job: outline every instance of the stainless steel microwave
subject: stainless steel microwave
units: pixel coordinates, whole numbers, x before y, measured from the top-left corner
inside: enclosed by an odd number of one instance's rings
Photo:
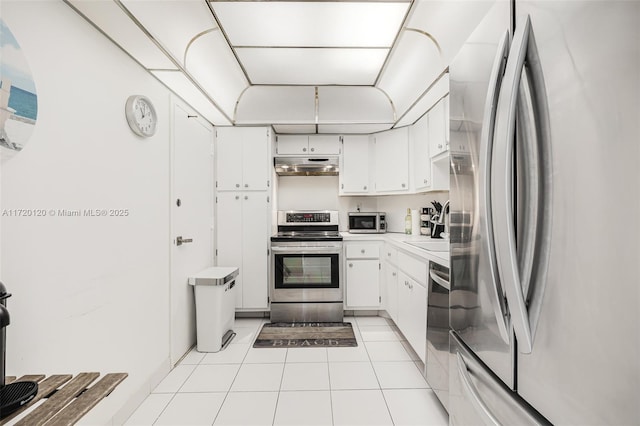
[[[386,213],[382,212],[348,212],[348,231],[351,233],[386,233]]]

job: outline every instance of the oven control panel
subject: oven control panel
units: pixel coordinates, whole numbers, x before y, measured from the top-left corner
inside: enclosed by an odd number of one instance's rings
[[[338,226],[339,211],[325,210],[280,210],[277,215],[278,219],[277,222],[279,226],[329,226],[327,225]]]
[[[327,223],[331,222],[331,214],[328,212],[290,212],[286,214],[286,223]]]

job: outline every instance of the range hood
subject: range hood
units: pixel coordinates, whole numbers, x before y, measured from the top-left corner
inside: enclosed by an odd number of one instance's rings
[[[286,176],[334,176],[338,175],[339,167],[339,160],[336,155],[331,157],[274,157],[274,165],[277,175]]]

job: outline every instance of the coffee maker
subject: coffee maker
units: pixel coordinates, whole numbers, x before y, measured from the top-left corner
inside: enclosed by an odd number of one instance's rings
[[[37,395],[38,387],[37,382],[27,381],[14,382],[7,385],[5,381],[6,367],[6,328],[10,323],[10,317],[9,312],[6,307],[6,301],[12,295],[6,292],[6,288],[2,282],[0,282],[0,420],[26,404]]]

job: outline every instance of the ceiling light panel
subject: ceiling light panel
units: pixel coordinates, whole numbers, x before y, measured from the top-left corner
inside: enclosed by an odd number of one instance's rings
[[[269,86],[252,86],[245,91],[239,99],[235,119],[235,124],[315,124],[315,87]]]
[[[201,114],[210,122],[215,125],[231,125],[230,121],[226,119],[224,115],[211,103],[209,99],[200,92],[182,72],[176,71],[163,71],[153,70],[150,72],[161,81],[171,90],[179,96],[193,108]]]
[[[193,41],[187,53],[185,68],[198,82],[201,86],[217,103],[229,117],[233,116],[234,111],[237,100],[248,84],[235,58],[229,49],[220,31],[216,30],[202,35]]]
[[[243,48],[236,50],[238,56],[249,76],[253,84],[271,84],[316,85],[334,84],[351,85],[373,85],[388,53],[388,49],[352,49],[318,48]]]
[[[67,2],[75,8],[94,24],[123,49],[139,62],[147,69],[176,69],[175,64],[169,59],[122,9],[118,4],[111,0],[82,1],[78,0],[67,0]]]
[[[164,46],[179,63],[183,64],[186,48],[194,37],[203,32],[217,27],[212,15],[205,2],[201,0],[170,0],[156,1],[120,0],[125,6],[157,40]]]
[[[233,46],[311,46],[390,47],[392,44],[408,10],[411,2],[289,2],[249,2],[241,1],[220,2],[214,1],[211,5]]]

